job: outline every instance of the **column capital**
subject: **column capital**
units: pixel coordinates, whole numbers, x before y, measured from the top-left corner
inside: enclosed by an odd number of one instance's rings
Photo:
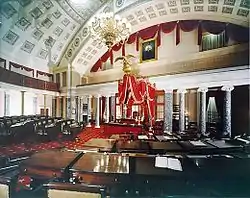
[[[171,88],[165,88],[163,89],[165,93],[173,93],[173,89]]]
[[[221,90],[224,91],[231,92],[234,88],[234,86],[230,85],[226,85],[222,87]]]
[[[207,92],[208,90],[208,88],[206,87],[199,87],[197,91],[200,92]]]
[[[92,96],[96,98],[101,98],[103,96],[100,94],[96,94],[94,95]]]
[[[187,91],[188,90],[184,89],[181,88],[177,90],[177,93],[187,93]]]
[[[111,93],[109,94],[111,97],[116,95],[116,93]]]

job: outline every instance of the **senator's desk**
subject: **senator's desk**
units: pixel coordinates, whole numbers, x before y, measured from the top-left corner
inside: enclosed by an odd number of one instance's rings
[[[77,149],[79,150],[88,151],[92,151],[107,152],[111,152],[113,150],[116,140],[114,139],[108,139],[98,138],[94,138],[86,142],[82,145],[83,146]]]
[[[72,176],[73,177],[81,183],[99,185],[105,185],[110,186],[118,184],[126,181],[126,177],[129,173],[129,157],[127,156],[123,156],[120,154],[115,154],[93,153],[85,153],[70,169]]]
[[[194,141],[190,140],[192,141],[178,141],[179,145],[182,147],[184,152],[186,152],[196,154],[211,154],[220,152],[220,149],[203,141],[197,140],[199,141]]]
[[[104,126],[104,133],[106,134],[110,134],[110,135],[114,134],[118,134],[131,133],[136,134],[134,135],[141,134],[143,131],[143,126],[141,125],[126,124],[116,123],[105,123]]]
[[[164,154],[169,152],[170,153],[181,153],[183,152],[183,148],[176,142],[161,142],[155,141],[152,141],[148,142],[148,143],[150,147],[149,153],[152,154]]]
[[[234,144],[229,142],[231,141],[221,140],[208,140],[204,141],[208,144],[209,144],[219,149],[220,151],[225,152],[234,152],[243,151],[244,147],[243,144]]]
[[[26,174],[35,178],[43,177],[54,178],[56,173],[62,178],[63,174],[61,176],[58,174],[69,168],[69,178],[64,176],[64,180],[89,185],[97,185],[106,186],[109,190],[111,195],[125,195],[129,197],[144,195],[156,196],[161,195],[197,195],[198,190],[200,192],[199,197],[209,197],[209,193],[214,192],[222,197],[235,196],[233,197],[241,196],[248,197],[249,189],[248,185],[250,181],[250,159],[242,159],[224,156],[209,156],[204,155],[198,156],[190,155],[177,156],[173,157],[180,160],[182,170],[180,171],[169,168],[160,168],[155,166],[155,156],[137,156],[133,157],[121,154],[87,153],[82,155],[72,152],[53,152],[49,151],[42,154],[33,156],[21,167],[27,169]]]
[[[120,153],[149,153],[150,149],[150,146],[148,142],[139,140],[132,141],[132,140],[125,141],[121,140],[118,140],[116,144],[116,151]]]
[[[63,150],[55,150],[51,151],[46,151],[37,153],[33,155],[28,159],[24,161],[20,164],[21,173],[24,175],[27,175],[33,178],[38,179],[44,179],[44,180],[56,178],[63,178],[68,177],[67,172],[67,170],[68,166],[76,160],[82,155],[82,153]]]

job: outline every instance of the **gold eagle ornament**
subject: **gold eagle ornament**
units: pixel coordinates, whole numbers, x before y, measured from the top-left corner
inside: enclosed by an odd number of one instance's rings
[[[124,73],[129,74],[133,73],[132,72],[132,64],[129,60],[132,58],[134,58],[136,57],[130,54],[129,55],[118,57],[115,59],[115,62],[119,61],[117,60],[122,60],[123,62],[123,69]]]

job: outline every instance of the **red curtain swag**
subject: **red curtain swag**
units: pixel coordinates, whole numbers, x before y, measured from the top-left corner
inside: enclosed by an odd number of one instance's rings
[[[37,69],[36,76],[37,78],[39,74],[40,75],[44,75],[42,76],[52,77],[53,75],[45,72],[39,71]]]
[[[11,62],[10,61],[9,68],[11,71],[11,67],[14,67],[18,69],[24,70],[28,72],[32,72],[32,76],[34,77],[34,69],[15,63]]]
[[[155,25],[153,26],[152,26],[143,30],[139,31],[136,42],[136,50],[139,51],[139,49],[140,39],[145,40],[151,39],[156,37],[157,39],[157,46],[160,46],[161,42],[160,37],[160,35],[158,35],[160,31],[160,25]]]
[[[220,22],[210,21],[188,20],[183,21],[175,21],[171,22],[163,23],[159,25],[155,25],[130,35],[128,39],[125,44],[118,43],[109,51],[105,53],[101,59],[97,61],[95,65],[92,67],[91,72],[96,72],[102,65],[100,61],[105,62],[110,57],[111,64],[113,64],[113,54],[112,50],[117,51],[122,48],[122,55],[125,56],[125,50],[126,44],[131,44],[136,42],[136,49],[138,52],[139,48],[140,39],[144,40],[151,39],[156,37],[157,41],[157,46],[161,46],[161,32],[166,34],[170,33],[176,29],[176,33],[175,37],[177,46],[181,40],[181,31],[186,32],[194,31],[197,27],[198,29],[197,45],[201,45],[203,32],[207,32],[213,34],[219,34],[225,31],[226,35],[226,39],[229,37],[235,41],[240,42],[244,42],[249,40],[249,29],[230,24]]]

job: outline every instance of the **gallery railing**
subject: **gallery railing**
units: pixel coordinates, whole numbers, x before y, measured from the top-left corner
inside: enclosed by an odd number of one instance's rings
[[[26,76],[17,73],[6,69],[2,67],[0,67],[0,82],[9,83],[15,85],[27,87],[37,89],[52,91],[56,91],[57,92],[59,91],[59,87],[58,83],[50,82],[41,80]]]

